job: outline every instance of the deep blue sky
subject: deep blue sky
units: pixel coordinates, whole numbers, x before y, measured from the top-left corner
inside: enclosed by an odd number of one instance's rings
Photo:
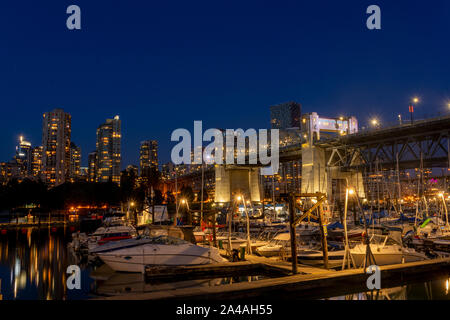
[[[2,114],[0,121],[0,162],[12,158],[19,134],[24,134],[35,146],[41,143],[42,113],[59,106],[72,114],[72,140],[83,148],[83,164],[87,162],[87,153],[95,149],[96,127],[107,118],[119,114],[123,122],[123,165],[138,162],[139,141],[146,139],[157,139],[160,143],[160,156],[164,162],[170,159],[170,133],[178,127],[192,129],[194,120],[204,120],[204,127],[239,128],[269,128],[269,105],[292,100],[302,103],[304,112],[316,111],[325,116],[356,115],[362,124],[372,116],[379,116],[383,122],[394,121],[400,112],[407,116],[409,99],[417,94],[423,102],[417,107],[418,117],[445,112],[445,103],[450,97],[450,0],[421,1],[282,1],[242,0],[174,1],[26,0],[28,1],[0,1],[0,103]],[[69,31],[66,27],[66,7],[72,4],[80,5],[82,12],[82,31]],[[382,31],[371,31],[366,28],[366,7],[372,4],[380,5],[382,12]]]

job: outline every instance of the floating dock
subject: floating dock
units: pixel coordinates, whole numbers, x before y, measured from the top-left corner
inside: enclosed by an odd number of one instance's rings
[[[255,299],[317,299],[368,291],[366,284],[367,280],[370,275],[365,273],[363,269],[354,269],[341,271],[327,270],[299,265],[298,270],[300,274],[284,276],[281,273],[278,277],[250,282],[243,282],[226,285],[182,289],[144,293],[133,293],[110,297],[104,297],[100,299],[141,300],[210,300],[215,301],[222,300]],[[381,288],[385,289],[402,285],[406,283],[421,282],[448,277],[450,273],[450,258],[386,266],[381,266]],[[280,271],[284,269],[286,273],[290,264],[280,261],[274,264],[267,258],[249,256],[247,262],[191,267],[186,267],[185,274],[192,273],[213,275],[219,277],[223,277],[223,273],[232,270],[234,274],[241,268],[245,270],[264,268]],[[168,274],[173,274],[180,268],[173,268]],[[164,273],[162,269],[155,277],[162,277]],[[255,261],[261,259],[266,262]],[[288,264],[283,267],[283,263]]]

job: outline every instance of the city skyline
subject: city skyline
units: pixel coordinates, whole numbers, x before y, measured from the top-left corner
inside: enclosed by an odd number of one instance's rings
[[[239,5],[238,12],[231,6],[215,3],[201,2],[191,5],[180,3],[175,6],[162,3],[143,3],[128,7],[105,6],[100,3],[79,1],[83,14],[83,28],[74,32],[66,29],[65,5],[44,7],[30,1],[24,6],[14,3],[8,4],[8,10],[16,9],[22,13],[19,18],[6,15],[0,22],[3,29],[12,31],[0,36],[9,48],[0,53],[2,72],[0,102],[9,113],[0,120],[0,160],[5,161],[11,158],[19,136],[23,135],[36,146],[40,140],[40,122],[35,120],[44,112],[60,106],[73,116],[73,139],[83,151],[83,166],[87,166],[87,154],[95,149],[95,130],[105,117],[118,114],[123,121],[123,169],[126,164],[139,164],[139,142],[145,139],[158,140],[162,164],[170,157],[170,133],[177,128],[189,128],[194,120],[201,120],[209,127],[248,128],[269,128],[270,111],[267,107],[289,101],[297,101],[302,104],[303,112],[316,112],[325,116],[355,115],[362,126],[375,116],[382,122],[394,122],[399,114],[408,119],[408,106],[413,96],[418,96],[422,102],[415,108],[416,118],[448,111],[446,104],[450,98],[450,68],[447,62],[448,43],[444,40],[450,29],[450,23],[445,14],[450,8],[448,1],[436,1],[432,7],[406,1],[378,1],[383,10],[381,30],[368,30],[365,24],[367,4],[354,1],[344,6],[338,3],[321,4],[288,2],[282,5],[250,1]],[[39,17],[38,22],[27,17]]]

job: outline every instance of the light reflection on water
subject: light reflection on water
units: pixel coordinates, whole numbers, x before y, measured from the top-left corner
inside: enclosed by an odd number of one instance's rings
[[[363,292],[335,297],[326,300],[450,300],[449,289],[449,278],[443,278],[445,279],[434,280],[426,282],[407,284],[402,286],[366,292]]]
[[[70,234],[75,230],[67,228],[24,228],[16,230],[10,230],[5,234],[0,234],[0,268],[1,292],[4,300],[21,299],[37,299],[41,300],[60,299],[78,299],[87,298],[91,281],[88,277],[89,270],[82,267],[82,283],[84,280],[86,290],[67,290],[66,283],[67,276],[66,271],[68,265],[74,264],[67,252],[67,244],[70,239]]]
[[[237,282],[247,282],[261,280],[263,276],[246,276],[229,278],[207,279],[201,279],[171,282],[145,283],[144,279],[142,274],[100,272],[106,266],[94,267],[81,262],[68,250],[67,245],[71,240],[71,234],[77,230],[68,227],[66,228],[24,228],[17,230],[10,230],[5,234],[0,233],[0,266],[1,292],[4,300],[54,300],[85,299],[94,297],[143,292],[153,292],[173,289],[224,285]],[[82,271],[81,290],[68,290],[66,284],[67,276],[66,271],[68,266],[74,264],[79,265]]]

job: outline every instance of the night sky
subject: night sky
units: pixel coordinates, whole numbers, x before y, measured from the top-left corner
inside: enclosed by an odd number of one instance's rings
[[[356,115],[362,125],[375,115],[384,123],[395,121],[399,112],[408,117],[408,104],[413,96],[420,96],[421,102],[416,109],[416,118],[450,112],[446,106],[450,96],[450,0],[402,1],[264,1],[260,0],[220,1],[174,1],[26,0],[28,1],[0,1],[0,103],[2,114],[0,121],[0,161],[6,161],[13,157],[18,138],[22,134],[35,145],[41,145],[42,113],[58,107],[72,114],[72,140],[83,150],[83,165],[87,164],[87,154],[95,149],[96,127],[117,113],[122,119],[123,166],[138,163],[139,142],[148,139],[157,139],[160,144],[160,157],[163,163],[169,160],[171,147],[170,134],[176,128],[193,129],[193,120],[203,120],[205,128],[265,128],[270,126],[269,105],[294,100],[303,104],[303,112],[315,111],[324,116]],[[71,31],[66,28],[66,8],[73,3],[81,7],[82,31]],[[382,15],[382,30],[371,31],[366,28],[366,8],[372,4],[380,5]]]

